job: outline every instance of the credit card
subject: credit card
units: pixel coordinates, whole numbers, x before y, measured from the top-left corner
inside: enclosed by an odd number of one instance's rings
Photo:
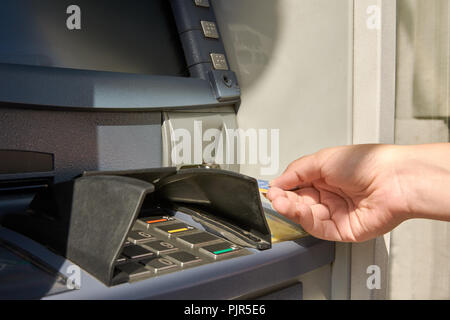
[[[259,191],[264,194],[267,194],[270,188],[269,183],[269,181],[265,180],[257,180],[258,182]]]

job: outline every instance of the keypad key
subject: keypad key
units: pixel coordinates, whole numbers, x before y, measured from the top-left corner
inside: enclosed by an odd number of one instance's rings
[[[134,262],[130,262],[130,263],[123,264],[116,267],[118,270],[128,275],[129,280],[132,281],[150,276],[152,273],[152,271],[146,268],[142,265]]]
[[[137,222],[139,224],[147,229],[151,226],[166,222],[173,221],[174,219],[173,217],[163,216],[157,216],[153,217],[150,217],[138,219]]]
[[[180,236],[176,240],[192,248],[197,247],[200,245],[208,243],[214,241],[220,240],[220,238],[213,235],[209,233],[203,232],[192,234]]]
[[[160,272],[175,268],[177,267],[175,263],[172,261],[166,258],[155,258],[151,259],[145,259],[139,262],[144,265],[145,265],[145,267],[151,270],[155,273],[160,273]]]
[[[133,243],[135,244],[144,243],[152,240],[153,238],[154,240],[154,236],[144,231],[136,230],[132,230],[128,235],[128,240]]]
[[[126,258],[135,260],[137,259],[148,258],[154,256],[155,254],[147,249],[144,248],[140,246],[132,245],[130,246],[124,247],[122,253]]]
[[[194,230],[194,227],[188,225],[183,223],[174,223],[174,224],[159,226],[154,229],[158,231],[159,231],[166,235],[170,237],[173,235],[177,235],[181,233],[189,231]]]
[[[199,249],[200,251],[209,256],[215,259],[227,255],[236,251],[240,248],[236,245],[225,242],[221,242],[221,243],[214,244],[203,247]]]
[[[146,248],[155,252],[159,255],[161,254],[165,254],[171,252],[177,251],[178,249],[176,246],[168,242],[162,241],[153,241],[155,242],[150,242],[143,245]]]
[[[211,60],[213,64],[214,69],[217,70],[229,70],[228,64],[226,58],[224,54],[218,53],[210,53]]]
[[[184,251],[178,251],[180,252],[175,252],[167,255],[168,258],[173,261],[179,265],[183,267],[189,264],[191,264],[202,261],[202,259],[197,256],[194,255]]]
[[[200,21],[202,28],[204,36],[208,38],[219,39],[219,35],[217,27],[215,23],[210,21],[202,21],[204,20]]]

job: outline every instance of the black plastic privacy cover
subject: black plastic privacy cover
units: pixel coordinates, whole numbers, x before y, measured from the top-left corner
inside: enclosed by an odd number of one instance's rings
[[[254,240],[256,249],[268,249],[271,245],[271,233],[266,221],[262,206],[257,182],[254,178],[228,171],[213,169],[196,168],[194,169],[181,169],[176,174],[164,177],[156,184],[155,197],[185,208],[191,209],[189,213],[196,212],[208,217],[213,221],[221,222],[223,226],[228,226],[232,229],[240,231],[242,235]]]
[[[252,178],[232,172],[213,169],[182,169],[177,172],[175,168],[107,172],[95,172],[87,173],[71,181],[56,184],[41,192],[34,198],[28,211],[21,214],[6,215],[0,222],[5,226],[23,234],[53,249],[79,265],[107,285],[112,285],[115,261],[120,254],[128,233],[145,207],[145,203],[153,207],[163,206],[174,207],[191,215],[193,219],[203,224],[207,229],[218,232],[235,243],[263,250],[271,247],[271,236],[262,207],[257,181]]]
[[[124,176],[100,175],[78,177],[74,180],[57,184],[37,195],[33,200],[30,206],[30,211],[34,214],[14,214],[8,215],[1,221],[4,226],[23,234],[51,248],[77,264],[107,285],[111,284],[115,262],[127,237],[128,233],[138,216],[146,196],[154,191],[154,185],[145,181]]]
[[[175,174],[177,171],[175,167],[164,167],[162,168],[138,169],[134,170],[114,171],[88,171],[84,172],[82,176],[86,177],[97,176],[122,176],[136,179],[144,181],[150,183],[155,183],[159,181],[163,177]]]

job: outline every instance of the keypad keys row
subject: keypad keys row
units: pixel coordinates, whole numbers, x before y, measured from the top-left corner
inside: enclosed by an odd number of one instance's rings
[[[165,271],[181,267],[202,261],[202,259],[196,256],[184,251],[179,251],[181,252],[172,253],[164,257],[157,257],[147,258],[142,260],[130,262],[118,265],[116,268],[120,271],[128,275],[129,280],[133,281],[134,280],[149,276],[152,274],[158,274]]]
[[[132,230],[128,235],[121,253],[116,260],[115,267],[115,279],[120,283],[123,281],[134,281],[150,277],[161,273],[177,271],[192,265],[201,264],[213,260],[217,260],[227,257],[241,248],[210,233],[198,230],[191,226],[172,217],[164,216],[158,216],[139,219]],[[162,240],[164,236],[168,240]]]

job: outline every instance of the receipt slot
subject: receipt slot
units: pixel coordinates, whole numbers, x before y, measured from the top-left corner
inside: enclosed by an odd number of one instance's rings
[[[176,166],[180,167],[188,165],[200,165],[204,164],[215,165],[225,170],[239,172],[240,165],[236,155],[232,158],[228,159],[227,154],[238,155],[239,143],[236,136],[232,134],[238,128],[235,113],[232,108],[223,108],[219,110],[206,110],[202,112],[163,112],[162,135],[163,166]]]

